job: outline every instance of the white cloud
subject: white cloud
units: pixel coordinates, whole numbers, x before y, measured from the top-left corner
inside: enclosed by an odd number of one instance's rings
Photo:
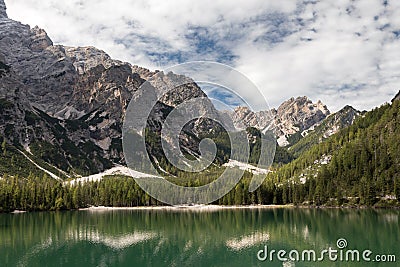
[[[372,6],[355,6],[349,15],[345,10],[350,7],[350,1],[323,1],[307,5],[304,18],[313,20],[283,42],[271,49],[261,43],[254,43],[250,41],[237,47],[236,53],[240,55],[237,63],[237,67],[252,78],[263,91],[270,93],[268,97],[274,106],[284,99],[294,95],[306,95],[314,99],[322,99],[332,110],[336,110],[348,103],[360,109],[369,109],[391,99],[391,97],[399,88],[400,69],[397,64],[399,60],[397,55],[400,48],[400,39],[393,39],[390,27],[383,31],[378,29],[382,27],[380,20],[392,21],[384,12],[383,7],[380,1],[368,1]],[[312,40],[304,43],[304,36]],[[375,21],[374,16],[382,17]]]
[[[358,1],[343,0],[317,1],[269,1],[259,0],[237,1],[212,0],[200,1],[174,0],[170,1],[106,0],[71,0],[67,1],[47,0],[6,0],[9,16],[14,19],[44,28],[55,42],[73,46],[92,45],[108,52],[112,57],[154,69],[188,60],[225,60],[251,78],[260,88],[269,101],[271,106],[275,106],[291,96],[306,95],[314,100],[321,99],[332,110],[336,110],[349,103],[359,109],[369,109],[391,99],[400,87],[400,59],[397,55],[400,48],[400,1],[390,0],[386,6],[382,0]]]

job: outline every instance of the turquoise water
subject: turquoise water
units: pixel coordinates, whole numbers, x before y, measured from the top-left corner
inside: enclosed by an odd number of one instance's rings
[[[399,228],[400,214],[399,210],[359,210],[278,208],[276,209],[235,209],[212,211],[186,210],[144,210],[84,211],[8,214],[0,214],[0,266],[208,266],[390,266],[400,266],[400,232]],[[302,261],[281,263],[275,256],[272,261],[259,261],[256,254],[267,245],[269,249],[291,251],[315,250],[319,257],[319,252],[330,247],[337,249],[338,238],[345,238],[347,242],[346,249],[371,250],[374,254],[396,254],[397,263],[330,261],[327,256],[323,262],[306,262]]]

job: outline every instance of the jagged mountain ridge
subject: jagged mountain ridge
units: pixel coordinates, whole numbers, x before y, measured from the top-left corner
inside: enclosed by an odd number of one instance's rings
[[[151,81],[157,95],[162,97],[155,107],[150,123],[153,131],[159,134],[165,115],[174,107],[186,100],[198,97],[206,97],[205,93],[189,78],[170,73],[154,72],[138,66],[112,59],[107,53],[93,47],[71,47],[53,44],[46,32],[38,27],[31,28],[8,18],[5,9],[4,1],[0,0],[1,13],[0,18],[0,74],[1,80],[0,97],[6,105],[2,108],[6,111],[1,118],[0,133],[6,136],[9,142],[22,147],[67,172],[77,171],[89,174],[107,169],[115,163],[123,163],[123,157],[121,141],[121,130],[125,112],[130,99],[137,93],[139,86],[152,77],[158,77]],[[263,130],[273,120],[277,127],[276,134],[281,145],[287,145],[290,137],[299,134],[303,134],[319,125],[330,113],[326,106],[320,101],[314,103],[305,96],[286,100],[277,110],[254,112],[239,106],[232,115],[234,121]],[[211,130],[220,131],[217,126],[209,121],[202,119],[189,123],[180,139],[184,151],[198,156],[198,136]],[[166,95],[164,90],[175,79],[183,79],[187,84]]]
[[[332,135],[322,142],[318,143],[303,151],[299,151],[301,156],[270,174],[268,178],[279,184],[302,188],[309,188],[313,186],[315,190],[307,189],[307,196],[292,201],[301,203],[306,200],[308,204],[320,205],[325,204],[329,206],[341,206],[342,204],[384,207],[390,207],[397,204],[400,197],[399,187],[400,183],[399,168],[400,164],[398,155],[400,150],[398,139],[400,131],[398,126],[400,118],[400,100],[394,100],[391,104],[386,103],[370,111],[359,114],[352,125],[341,130],[337,133]],[[352,118],[357,113],[351,107],[346,107],[341,111],[347,114],[347,118]],[[328,123],[336,120],[332,118]],[[302,141],[310,137],[306,136]]]
[[[112,59],[105,52],[93,47],[70,47],[54,44],[43,29],[26,25],[8,18],[4,1],[0,0],[0,96],[2,107],[0,134],[4,136],[9,143],[29,151],[64,171],[88,174],[102,171],[117,163],[123,163],[123,157],[121,141],[124,114],[130,100],[138,91],[140,86],[151,77],[155,92],[161,98],[154,108],[153,117],[149,119],[154,127],[160,127],[167,114],[157,114],[157,112],[170,112],[171,108],[186,100],[198,97],[206,97],[203,91],[189,78],[171,73],[154,72],[128,63]],[[201,128],[202,122],[197,122],[185,128],[186,132],[182,132],[182,138],[187,144],[186,150],[198,149],[198,140],[194,138]],[[165,88],[175,79],[183,79],[186,84],[179,87],[176,92],[165,93]]]
[[[242,123],[247,127],[254,127],[260,130],[264,130],[273,121],[276,127],[275,133],[278,139],[279,146],[289,146],[288,137],[297,133],[301,133],[322,122],[330,113],[327,107],[320,101],[314,103],[304,95],[303,97],[291,98],[280,105],[277,109],[273,109],[269,111],[264,111],[254,112],[245,107],[237,107],[231,114],[231,115],[236,126],[240,128]]]
[[[324,140],[337,133],[341,130],[353,124],[357,118],[363,115],[364,113],[357,110],[352,107],[347,105],[343,108],[335,113],[331,114],[324,120],[320,123],[310,128],[302,133],[302,138],[296,143],[289,147],[289,151],[293,154],[294,158],[299,156],[313,145],[323,142]]]

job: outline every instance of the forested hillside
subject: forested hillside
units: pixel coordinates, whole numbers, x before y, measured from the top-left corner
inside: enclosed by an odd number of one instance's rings
[[[276,165],[260,188],[249,194],[248,189],[252,175],[247,172],[238,185],[229,193],[214,204],[233,205],[266,204],[280,204],[344,206],[364,206],[387,207],[399,206],[400,190],[400,146],[399,142],[400,130],[400,101],[396,100],[391,104],[385,104],[357,118],[353,124],[306,150],[290,163]],[[70,184],[49,177],[34,166],[18,151],[1,139],[1,171],[14,170],[0,178],[0,211],[11,211],[16,209],[31,210],[53,210],[83,208],[93,205],[125,206],[162,205],[142,191],[131,177],[110,177],[98,182]],[[191,175],[181,176],[169,179],[174,183],[187,186],[197,186],[213,181],[213,173],[217,177],[223,170],[215,167],[208,176]],[[286,154],[279,149],[280,154]]]
[[[310,131],[310,130],[302,137],[300,132],[290,137],[289,140],[293,139],[294,143],[288,149],[293,156],[296,157],[300,156],[302,153],[306,151],[314,145],[320,143],[332,135],[336,133],[341,129],[345,128],[353,124],[356,118],[360,116],[363,113],[356,110],[350,106],[345,106],[344,108],[326,118],[322,123],[314,127],[314,129]]]
[[[354,124],[342,130],[319,144],[315,145],[300,155],[292,162],[278,169],[267,177],[282,189],[282,203],[301,203],[308,201],[317,205],[328,203],[338,205],[349,202],[353,204],[370,205],[395,202],[395,198],[400,198],[400,160],[398,156],[400,152],[399,138],[400,134],[400,101],[395,101],[391,104],[386,104],[367,113],[356,120]]]

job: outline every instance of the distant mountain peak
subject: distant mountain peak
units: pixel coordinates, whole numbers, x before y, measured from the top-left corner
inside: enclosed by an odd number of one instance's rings
[[[45,30],[42,29],[37,26],[35,26],[35,27],[31,29],[32,35],[30,47],[31,50],[35,52],[39,52],[44,50],[50,46],[53,46],[53,42],[52,41],[48,36]]]
[[[280,113],[288,113],[289,111],[296,112],[307,112],[315,110],[320,111],[323,115],[328,116],[330,113],[326,105],[325,105],[319,100],[315,103],[314,103],[306,96],[302,96],[295,98],[293,97],[286,101],[281,104],[278,108],[277,112]]]
[[[359,111],[355,109],[355,108],[350,105],[347,105],[345,106],[340,110],[336,113],[351,111],[349,110],[354,111],[359,112]]]
[[[286,138],[288,136],[300,132],[300,133],[319,123],[325,119],[330,113],[327,107],[319,99],[315,104],[307,96],[301,96],[296,98],[292,97],[281,104],[278,108],[268,111],[252,112],[249,108],[240,106],[234,109],[232,116],[234,123],[237,128],[243,128],[242,124],[245,126],[251,126],[262,130],[270,124],[273,119],[276,126],[276,134],[279,139],[278,143],[282,146],[285,146],[289,144]]]
[[[347,105],[340,110],[328,116],[322,121],[318,123],[306,130],[301,133],[302,138],[293,143],[290,148],[291,153],[296,157],[308,149],[313,145],[323,142],[324,140],[337,133],[341,130],[353,124],[355,120],[363,114],[363,113],[353,108],[352,106]]]
[[[356,118],[360,116],[362,113],[351,106],[350,105],[346,105],[346,106],[337,112],[333,114],[332,114],[325,120],[326,126],[326,128],[323,137],[326,138],[336,133],[340,130],[344,128],[353,124]]]

